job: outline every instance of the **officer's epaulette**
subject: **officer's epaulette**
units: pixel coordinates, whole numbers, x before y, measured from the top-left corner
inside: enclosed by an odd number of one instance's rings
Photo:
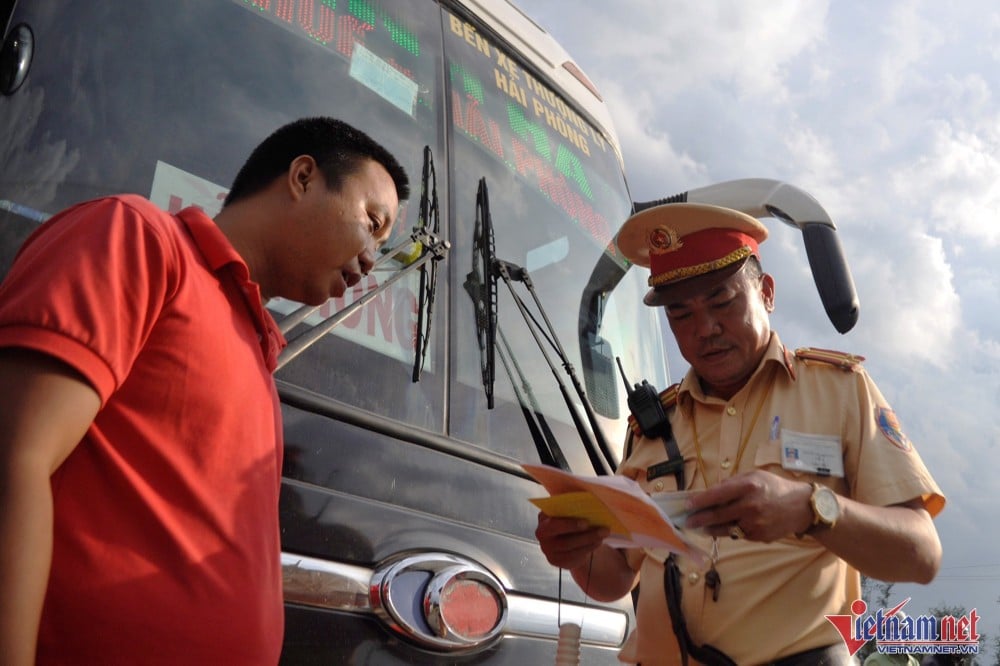
[[[853,371],[858,370],[865,359],[863,356],[838,351],[809,347],[805,347],[796,349],[795,354],[796,358],[811,361],[816,361],[830,364],[847,371]]]
[[[662,391],[658,395],[659,399],[665,411],[669,409],[677,403],[679,388],[679,383],[670,386]],[[643,435],[634,416],[630,414],[628,417],[628,427],[632,435],[637,437]]]

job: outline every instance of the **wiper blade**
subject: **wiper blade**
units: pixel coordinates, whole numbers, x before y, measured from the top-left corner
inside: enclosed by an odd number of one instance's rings
[[[496,276],[491,267],[495,256],[495,250],[492,225],[486,181],[483,177],[478,186],[476,201],[476,211],[473,241],[472,270],[467,279],[479,293],[473,296],[476,311],[476,326],[480,355],[482,379],[489,409],[494,408],[495,361],[495,342],[497,323],[496,284]]]
[[[544,464],[570,470],[569,465],[536,400],[533,391],[497,321],[496,288],[497,272],[491,269],[495,261],[495,251],[487,185],[484,177],[479,183],[476,202],[476,216],[473,240],[472,270],[467,276],[464,286],[473,301],[483,383],[489,410],[494,407],[496,340],[500,340],[502,346],[499,355],[521,409],[540,460]]]
[[[414,364],[412,374],[412,382],[418,382],[425,362],[430,340],[430,333],[433,316],[433,307],[436,294],[438,258],[421,266],[420,273],[418,304],[418,319],[416,332]],[[426,230],[429,225],[431,234],[437,236],[440,232],[440,215],[436,182],[436,176],[431,149],[425,145],[421,184],[421,194],[419,206],[418,227]]]

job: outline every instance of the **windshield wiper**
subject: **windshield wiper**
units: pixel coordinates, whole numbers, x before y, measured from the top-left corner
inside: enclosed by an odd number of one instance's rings
[[[440,257],[435,257],[435,260],[421,265],[420,274],[418,305],[418,319],[416,331],[415,352],[412,381],[418,382],[425,362],[430,340],[430,334],[437,281],[437,268]],[[431,235],[436,237],[440,232],[440,215],[436,182],[436,173],[430,146],[425,146],[421,183],[421,195],[419,204],[418,227],[426,230],[429,225]]]
[[[497,321],[496,290],[496,277],[490,269],[495,254],[486,180],[482,179],[477,190],[476,213],[473,240],[472,270],[467,275],[464,286],[473,302],[483,384],[489,410],[494,407],[495,361],[497,350],[496,342],[499,337],[502,346],[499,352],[500,358],[512,386],[541,462],[545,464],[569,470],[569,466],[535,398],[530,385]]]
[[[527,425],[541,462],[545,464],[569,470],[569,465],[536,400],[530,384],[499,325],[493,325],[493,336],[487,336],[488,319],[484,314],[488,311],[483,283],[474,271],[468,274],[464,286],[476,309],[476,327],[479,343],[481,364],[489,409],[493,408],[494,357],[498,354],[505,370]],[[500,348],[488,346],[487,340],[491,337],[494,341],[499,340]]]
[[[482,380],[487,400],[488,409],[494,408],[495,358],[495,339],[497,326],[496,281],[491,278],[490,266],[495,252],[486,183],[484,178],[480,180],[477,192],[475,221],[473,241],[472,271],[468,274],[465,285],[474,303]]]
[[[279,370],[394,283],[415,270],[422,269],[431,261],[435,264],[446,256],[451,244],[437,236],[438,229],[428,231],[425,217],[404,240],[386,251],[373,264],[372,271],[385,270],[384,266],[393,260],[398,261],[416,246],[421,250],[415,260],[402,266],[376,287],[366,292],[357,300],[332,314],[294,338],[288,338],[288,344],[279,357],[275,370]],[[422,332],[422,344],[417,349],[418,360],[426,350],[426,341],[429,337],[430,319],[430,305],[433,301],[436,284],[436,267],[432,267],[430,278],[426,279],[423,271],[421,277],[421,301],[429,303],[426,315],[420,325]],[[281,331],[284,335],[319,310],[321,306],[303,305],[277,322]],[[419,374],[418,363],[422,367],[422,360],[415,361],[414,382]],[[437,196],[433,192],[432,196],[435,219]],[[425,165],[429,159],[429,148],[425,148]]]
[[[496,350],[495,340],[497,331],[496,281],[503,278],[527,327],[555,378],[575,426],[582,439],[595,471],[599,474],[608,474],[613,471],[608,465],[613,458],[589,401],[565,353],[537,295],[527,270],[512,263],[496,258],[486,179],[482,178],[479,183],[473,253],[473,271],[469,276],[469,283],[481,279],[477,297],[474,289],[470,291],[476,304],[477,318],[477,331],[479,335],[484,384],[489,409],[493,407],[494,358]],[[549,456],[558,467],[568,464],[536,404],[530,406],[539,420],[533,426],[531,417],[528,421],[543,461]],[[590,432],[582,421],[558,370],[546,350],[543,339],[554,349],[571,380],[589,421]],[[538,320],[513,288],[514,281],[522,283],[531,295],[544,326]],[[526,417],[530,416],[528,407],[515,385],[515,391]],[[514,356],[504,338],[506,352],[514,361]],[[547,434],[540,432],[543,425]]]

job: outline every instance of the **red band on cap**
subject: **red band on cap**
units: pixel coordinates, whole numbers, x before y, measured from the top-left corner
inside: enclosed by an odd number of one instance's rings
[[[724,229],[715,228],[702,230],[684,236],[681,243],[665,251],[650,251],[650,273],[649,286],[658,286],[679,280],[697,276],[726,267],[751,255],[759,257],[758,243],[753,237],[734,229]]]

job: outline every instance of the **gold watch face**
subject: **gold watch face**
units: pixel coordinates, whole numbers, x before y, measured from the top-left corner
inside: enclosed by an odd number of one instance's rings
[[[821,486],[815,489],[812,498],[812,503],[817,517],[819,521],[828,525],[833,525],[839,516],[839,505],[835,493],[828,488]]]

